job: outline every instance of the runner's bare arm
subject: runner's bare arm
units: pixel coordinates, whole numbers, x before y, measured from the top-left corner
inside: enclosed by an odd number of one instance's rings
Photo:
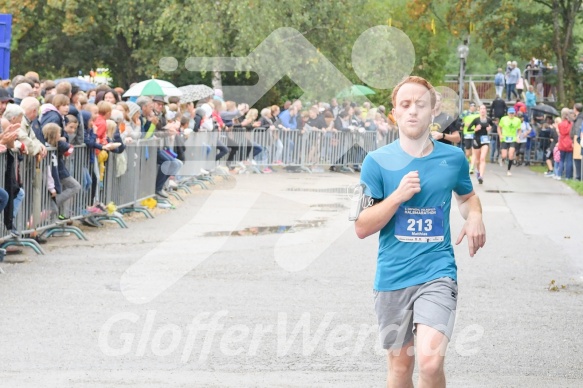
[[[379,203],[373,206],[367,208],[362,211],[355,222],[355,230],[358,237],[363,239],[381,230],[392,218],[401,204],[402,203],[412,198],[414,194],[420,192],[420,181],[418,171],[412,171],[403,177],[398,188],[390,195]]]
[[[381,230],[391,219],[395,214],[401,202],[397,200],[394,192],[393,194],[380,202],[362,210],[362,211],[355,222],[355,230],[357,235],[361,240]]]
[[[486,237],[485,227],[482,218],[482,210],[480,200],[473,190],[471,193],[461,196],[456,195],[460,212],[466,221],[464,224],[456,242],[456,245],[460,244],[464,236],[467,236],[470,256],[473,257],[476,252],[485,245]]]

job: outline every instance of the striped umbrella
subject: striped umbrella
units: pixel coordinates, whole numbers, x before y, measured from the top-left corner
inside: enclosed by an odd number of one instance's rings
[[[128,91],[123,94],[124,97],[151,96],[181,96],[182,92],[175,86],[171,83],[166,81],[155,79],[143,81],[133,86]]]

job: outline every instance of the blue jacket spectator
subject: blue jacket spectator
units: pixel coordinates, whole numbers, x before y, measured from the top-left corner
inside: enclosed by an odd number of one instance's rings
[[[530,108],[536,106],[536,94],[530,90],[526,92],[526,106]]]
[[[294,106],[291,106],[289,109],[284,111],[280,113],[279,118],[283,127],[290,129],[297,129],[297,117],[296,110]]]

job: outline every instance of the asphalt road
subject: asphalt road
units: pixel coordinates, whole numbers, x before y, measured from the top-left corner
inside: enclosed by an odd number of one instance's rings
[[[128,217],[129,230],[112,225],[87,231],[89,242],[70,237],[50,239],[45,257],[28,252],[0,265],[7,272],[0,276],[0,387],[383,387],[386,373],[385,356],[377,344],[372,296],[377,244],[376,236],[359,241],[346,217],[351,202],[346,188],[358,181],[358,174],[300,174],[276,173],[268,175],[240,175],[235,182],[219,182],[211,191],[196,191],[174,210],[157,210],[153,221],[137,215]],[[521,167],[509,178],[499,166],[490,164],[484,185],[475,187],[483,202],[488,241],[486,247],[471,259],[464,241],[456,250],[460,291],[456,327],[445,363],[449,387],[583,387],[583,262],[580,226],[583,219],[583,200],[561,182],[546,179]],[[457,237],[463,221],[454,205],[451,234]],[[558,291],[548,291],[553,279]]]

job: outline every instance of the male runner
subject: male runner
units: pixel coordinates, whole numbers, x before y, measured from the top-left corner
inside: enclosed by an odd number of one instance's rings
[[[456,194],[460,211],[466,221],[457,239],[456,245],[467,235],[470,257],[485,245],[485,233],[480,202],[473,190],[468,171],[468,163],[461,150],[432,140],[429,131],[435,100],[435,93],[432,85],[423,78],[410,76],[396,86],[392,94],[393,112],[399,127],[399,139],[367,155],[362,166],[361,182],[364,186],[363,204],[371,205],[361,211],[355,223],[355,230],[360,239],[380,231],[378,260],[374,288],[375,305],[383,347],[388,350],[388,387],[413,387],[412,376],[414,365],[414,333],[416,337],[416,351],[419,364],[419,387],[445,387],[444,360],[446,348],[453,331],[457,298],[456,266],[451,241],[449,220],[452,192]]]
[[[507,176],[511,176],[511,167],[515,158],[516,140],[518,132],[521,127],[521,120],[515,116],[515,108],[508,108],[508,115],[501,118],[499,123],[498,130],[500,141],[500,166],[503,166],[504,160],[507,159],[508,163]]]

